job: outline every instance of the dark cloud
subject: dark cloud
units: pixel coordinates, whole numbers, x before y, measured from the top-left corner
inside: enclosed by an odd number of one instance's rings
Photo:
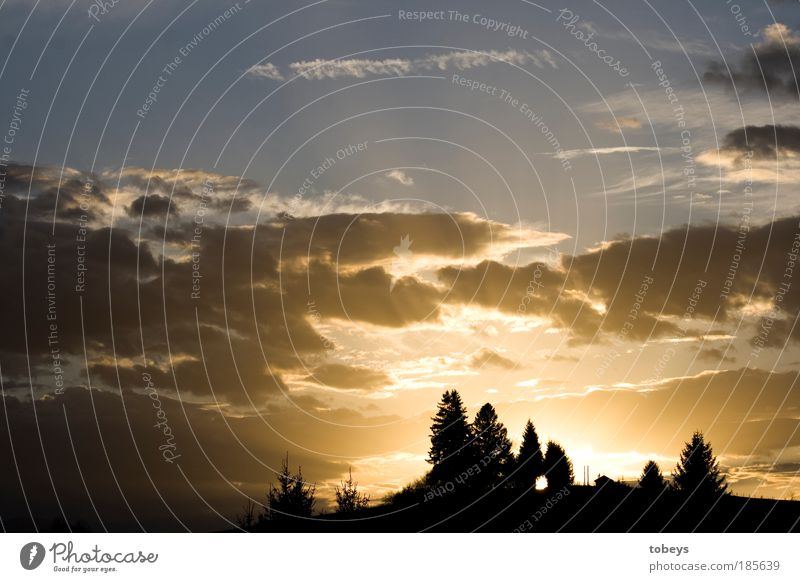
[[[468,365],[472,368],[479,369],[485,367],[494,367],[508,369],[515,369],[519,364],[513,360],[502,355],[490,348],[482,348],[469,356]]]
[[[172,203],[168,197],[153,194],[148,196],[140,196],[133,201],[129,209],[129,213],[132,217],[147,216],[164,216],[168,211],[172,214],[178,214],[178,208],[176,204]]]
[[[783,24],[776,23],[767,27],[761,31],[762,41],[753,45],[752,51],[748,46],[738,65],[731,66],[724,62],[714,61],[709,64],[703,76],[705,82],[719,84],[738,93],[770,94],[774,99],[779,97],[797,99],[800,95],[798,88],[798,63],[800,63],[800,45],[796,33]]]
[[[406,236],[412,241],[408,250],[411,255],[445,257],[453,260],[487,254],[490,250],[505,249],[511,245],[536,246],[557,235],[549,235],[516,228],[509,225],[484,219],[470,213],[389,213],[335,214],[289,220],[272,225],[273,230],[280,233],[284,259],[320,260],[337,265],[366,264],[396,258],[395,249]]]
[[[751,151],[754,159],[775,159],[781,155],[787,154],[795,154],[800,152],[800,127],[793,125],[765,125],[763,126],[749,126],[731,131],[725,137],[723,144],[722,151],[742,156],[748,155]]]

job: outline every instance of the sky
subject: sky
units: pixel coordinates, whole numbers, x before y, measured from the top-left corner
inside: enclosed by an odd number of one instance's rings
[[[376,501],[425,473],[430,421],[443,390],[456,387],[472,416],[485,401],[494,404],[516,447],[529,417],[543,439],[559,440],[580,472],[633,480],[649,458],[669,473],[693,430],[704,430],[737,494],[786,498],[800,495],[800,394],[795,385],[799,371],[800,255],[800,135],[796,65],[800,60],[800,8],[793,2],[470,2],[303,2],[131,0],[114,4],[72,0],[0,0],[0,228],[2,297],[0,454],[5,480],[0,515],[5,522],[80,518],[96,529],[224,529],[249,498],[261,502],[285,454],[316,487],[323,509],[347,470]]]

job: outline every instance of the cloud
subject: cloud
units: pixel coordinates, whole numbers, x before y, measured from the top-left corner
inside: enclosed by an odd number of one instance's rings
[[[704,74],[703,79],[708,82],[722,85],[730,90],[742,93],[770,94],[770,96],[797,99],[799,95],[796,64],[800,62],[800,35],[782,23],[777,22],[769,25],[760,31],[761,42],[754,44],[752,51],[747,51],[740,61],[738,68],[729,69],[724,62],[715,61],[710,64]]]
[[[663,151],[664,148],[649,146],[618,146],[616,147],[584,148],[580,149],[567,150],[551,155],[557,159],[569,160],[586,156],[592,156],[609,155],[623,153],[656,152]]]
[[[404,186],[409,187],[414,185],[414,180],[403,171],[398,169],[395,169],[385,174],[386,177],[396,181]]]
[[[177,214],[178,210],[177,205],[171,205],[169,198],[155,194],[148,197],[142,196],[135,199],[131,204],[128,210],[129,215],[133,217],[146,216],[163,216],[169,211],[173,214]]]
[[[292,62],[289,66],[293,74],[301,76],[309,80],[335,79],[344,77],[359,78],[375,75],[384,75],[401,76],[409,74],[412,70],[412,62],[406,59],[395,58],[382,60],[360,59],[343,59],[339,60],[327,59],[316,59],[309,61]]]
[[[306,380],[332,387],[349,390],[374,390],[385,387],[393,382],[386,373],[363,366],[356,366],[341,364],[325,364],[314,369],[311,374]]]
[[[468,363],[469,367],[476,369],[480,369],[486,367],[493,367],[505,369],[513,369],[517,367],[518,363],[511,359],[501,355],[496,351],[490,348],[482,348],[469,356]]]
[[[630,117],[622,116],[615,119],[605,120],[599,121],[595,123],[595,127],[616,133],[621,133],[626,129],[637,129],[641,128],[641,121],[636,117]]]
[[[520,66],[531,64],[538,68],[558,68],[557,63],[549,51],[542,49],[534,51],[523,51],[510,49],[503,51],[492,50],[484,51],[455,51],[437,54],[431,54],[416,58],[363,59],[359,58],[337,59],[327,59],[321,58],[292,62],[288,66],[293,75],[297,75],[309,80],[316,80],[346,78],[366,78],[370,76],[400,76],[452,69],[463,70],[486,66],[495,62],[506,62]],[[279,80],[284,78],[276,66],[270,63],[256,65],[247,70],[250,76]]]
[[[781,155],[786,156],[800,153],[800,127],[793,125],[765,125],[763,126],[748,126],[731,131],[725,136],[723,150],[743,155],[752,150],[752,156],[758,159],[774,159]]]
[[[793,125],[766,125],[762,126],[747,126],[728,132],[720,149],[706,151],[697,156],[698,163],[726,170],[729,180],[749,183],[755,182],[772,183],[787,183],[794,184],[800,182],[800,127]]]
[[[263,64],[251,66],[247,71],[247,74],[254,77],[259,77],[272,80],[284,81],[284,77],[280,72],[276,65],[268,62]]]

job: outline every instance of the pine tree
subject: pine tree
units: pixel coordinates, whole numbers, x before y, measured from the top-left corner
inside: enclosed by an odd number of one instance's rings
[[[431,427],[431,444],[428,460],[433,466],[430,477],[433,482],[451,480],[467,467],[471,457],[470,452],[470,429],[464,405],[458,392],[454,389],[445,392],[438,405],[438,409]]]
[[[272,520],[283,520],[295,517],[311,517],[315,500],[315,492],[316,486],[313,484],[309,485],[303,481],[302,470],[298,466],[298,472],[295,476],[289,472],[288,452],[286,457],[282,462],[282,469],[278,476],[278,486],[271,485],[268,493],[266,518]]]
[[[526,488],[530,488],[534,486],[536,481],[544,472],[544,457],[541,448],[541,444],[533,424],[529,418],[523,432],[522,441],[516,462],[517,468],[515,475],[515,480],[520,487]]]
[[[560,489],[565,486],[573,484],[574,478],[573,467],[571,461],[562,447],[554,441],[550,440],[547,444],[547,449],[544,458],[545,475],[547,479],[548,489],[553,490]]]
[[[369,496],[358,491],[357,484],[353,482],[351,469],[349,469],[349,476],[347,481],[341,481],[341,487],[336,486],[335,491],[337,506],[336,513],[351,513],[366,508],[369,503]]]
[[[484,487],[492,487],[498,485],[513,469],[514,458],[511,449],[511,443],[507,436],[507,430],[499,420],[494,407],[487,402],[481,408],[476,415],[472,424],[473,450],[480,472],[475,481]]]
[[[664,478],[658,465],[655,461],[651,460],[645,464],[639,482],[639,486],[642,490],[653,493],[660,493],[667,487],[667,483]]]
[[[691,495],[695,498],[703,498],[719,496],[725,493],[727,489],[725,478],[721,473],[717,460],[713,453],[710,443],[706,443],[702,432],[696,431],[692,436],[692,440],[686,443],[681,453],[679,461],[673,473],[673,482],[676,490]]]

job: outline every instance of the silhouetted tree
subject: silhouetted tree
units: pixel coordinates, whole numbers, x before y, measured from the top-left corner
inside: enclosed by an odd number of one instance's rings
[[[545,475],[547,479],[548,489],[559,489],[574,482],[573,466],[571,461],[562,447],[554,441],[550,440],[547,444],[547,449],[544,458]]]
[[[316,486],[307,484],[303,480],[301,467],[298,467],[298,473],[294,476],[289,470],[288,453],[286,457],[282,462],[282,469],[278,476],[278,486],[271,485],[268,493],[267,506],[267,519],[274,520],[290,519],[294,517],[311,517],[315,500],[315,492]]]
[[[667,487],[667,483],[662,474],[660,468],[656,462],[650,459],[645,465],[639,481],[639,487],[643,490],[654,493],[660,493]]]
[[[257,515],[254,502],[252,500],[248,500],[241,512],[235,516],[235,522],[241,529],[250,530],[256,526],[259,520],[259,516]]]
[[[432,481],[446,481],[454,478],[468,465],[470,457],[470,429],[466,414],[466,410],[460,396],[457,391],[453,389],[445,392],[440,401],[431,428],[431,446],[429,453],[428,462],[433,465],[430,475]]]
[[[534,486],[536,481],[544,472],[544,458],[539,438],[534,426],[529,418],[523,432],[522,441],[517,458],[517,471],[515,475],[515,479],[519,486],[527,488]]]
[[[510,473],[513,468],[514,458],[511,449],[511,443],[507,436],[507,430],[499,420],[494,408],[490,403],[486,403],[478,411],[472,424],[473,446],[473,453],[481,472],[474,478],[476,483],[485,486],[494,486]]]
[[[673,482],[676,490],[700,498],[712,497],[724,494],[727,489],[724,475],[720,473],[719,465],[713,453],[710,443],[706,443],[702,432],[696,431],[692,436],[691,441],[687,442],[681,452],[679,461],[673,473]]]
[[[351,469],[349,469],[349,475],[348,480],[340,482],[342,487],[336,486],[335,491],[337,506],[336,513],[351,513],[366,508],[369,503],[369,495],[358,492],[357,483],[353,482]]]

